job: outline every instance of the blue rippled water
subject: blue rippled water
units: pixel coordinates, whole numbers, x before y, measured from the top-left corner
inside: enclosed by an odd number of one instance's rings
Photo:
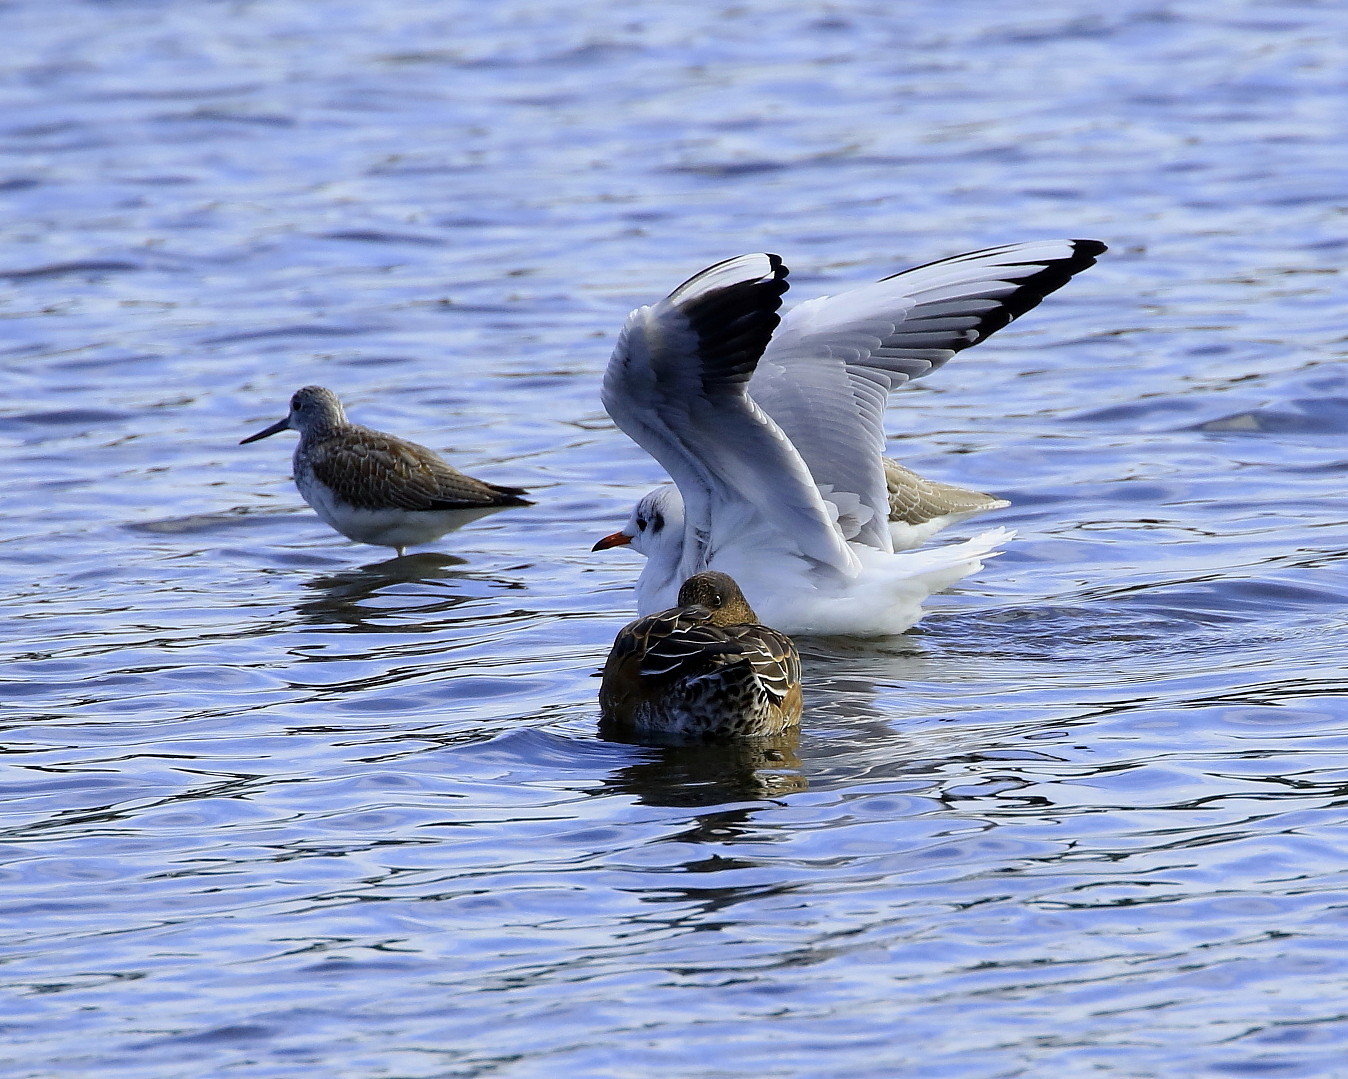
[[[47,1077],[732,1077],[1346,1076],[1348,963],[1345,446],[1343,113],[1348,85],[1348,8],[1305,0],[901,3],[387,2],[18,0],[0,6],[0,407],[3,775],[0,898],[5,1075]],[[802,299],[978,246],[1064,235],[1102,238],[1111,254],[1040,308],[890,404],[894,453],[922,473],[1002,494],[1019,539],[908,634],[888,642],[804,641],[808,706],[798,744],[647,749],[598,739],[593,672],[632,606],[633,556],[588,552],[660,473],[603,416],[597,381],[625,312],[728,254],[778,250]],[[333,386],[358,420],[432,444],[469,472],[534,490],[538,506],[486,518],[403,561],[340,540],[298,502],[283,439],[237,447],[309,381]]]

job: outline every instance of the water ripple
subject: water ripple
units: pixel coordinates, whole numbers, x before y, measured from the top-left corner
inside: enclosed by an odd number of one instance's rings
[[[85,5],[75,21],[25,1],[2,8],[0,195],[6,514],[0,519],[3,855],[7,1040],[16,1076],[688,1076],[1337,1075],[1343,1054],[1345,718],[1341,641],[1345,611],[1341,185],[1342,19],[1314,4],[940,5],[791,5],[550,7],[528,0],[462,10],[420,0],[346,9],[264,0],[247,6]],[[896,399],[888,417],[893,451],[922,472],[1006,495],[1017,542],[896,641],[803,640],[807,713],[800,736],[740,747],[627,745],[597,737],[594,671],[630,609],[635,558],[589,552],[660,471],[610,426],[596,398],[600,373],[624,314],[703,265],[744,250],[778,250],[792,267],[792,298],[830,293],[958,250],[1056,234],[1100,236],[1111,255],[1025,319]],[[402,560],[343,542],[298,502],[285,447],[236,445],[311,381],[339,389],[356,419],[443,448],[457,466],[534,489],[538,506],[482,521]]]

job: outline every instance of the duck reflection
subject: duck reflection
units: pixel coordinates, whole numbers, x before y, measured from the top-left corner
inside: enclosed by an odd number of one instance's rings
[[[614,771],[606,784],[606,789],[633,795],[645,804],[699,808],[752,800],[771,799],[808,788],[798,754],[799,731],[795,729],[773,737],[732,741],[655,745],[601,726],[600,733],[606,740],[647,746],[652,756]],[[742,818],[752,810],[735,809],[727,813]],[[714,837],[723,841],[727,836],[722,832]],[[727,814],[714,814],[717,819]]]

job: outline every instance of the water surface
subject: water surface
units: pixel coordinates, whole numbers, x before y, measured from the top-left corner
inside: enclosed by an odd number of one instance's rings
[[[1344,10],[1312,2],[780,3],[204,3],[19,1],[0,8],[0,333],[4,635],[3,1023],[13,1077],[681,1077],[1343,1076],[1348,882],[1345,878],[1344,517],[1348,383],[1342,363]],[[894,453],[917,470],[1006,496],[1017,542],[892,642],[805,641],[808,710],[798,743],[735,749],[648,749],[598,739],[593,672],[630,609],[635,557],[588,552],[660,473],[603,416],[597,381],[624,315],[712,261],[750,249],[781,252],[802,299],[980,246],[1065,234],[1105,239],[1112,253],[1042,307],[891,404]],[[485,519],[402,561],[341,540],[299,503],[283,438],[237,447],[309,381],[334,387],[356,419],[433,445],[470,473],[535,490],[538,506]]]

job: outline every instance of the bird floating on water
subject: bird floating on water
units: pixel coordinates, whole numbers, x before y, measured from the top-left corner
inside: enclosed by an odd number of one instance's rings
[[[706,738],[764,737],[779,734],[797,725],[802,707],[799,655],[789,636],[760,624],[735,582],[722,572],[702,572],[691,577],[680,587],[676,607],[631,622],[618,633],[603,670],[600,699],[604,725],[611,731],[642,735]]]
[[[901,632],[919,619],[924,599],[974,571],[1014,533],[994,528],[960,544],[905,552],[948,523],[1006,504],[996,498],[926,481],[884,457],[884,408],[891,389],[929,373],[1021,315],[1095,261],[1106,245],[1094,240],[1064,239],[1007,245],[942,259],[838,295],[810,300],[779,316],[788,270],[776,254],[748,254],[725,260],[693,276],[662,301],[629,314],[604,376],[602,399],[615,424],[661,463],[674,481],[643,496],[622,530],[598,541],[594,550],[627,544],[648,558],[636,586],[639,613],[669,607],[682,580],[706,568],[728,572],[768,622],[786,632],[876,636]]]
[[[427,447],[398,437],[348,422],[339,398],[329,389],[313,385],[301,388],[292,396],[287,417],[240,441],[242,445],[291,429],[301,434],[293,456],[294,481],[302,496],[324,522],[341,534],[357,542],[394,548],[401,557],[407,546],[428,543],[470,521],[507,507],[530,505],[524,489],[489,483],[460,473]]]

